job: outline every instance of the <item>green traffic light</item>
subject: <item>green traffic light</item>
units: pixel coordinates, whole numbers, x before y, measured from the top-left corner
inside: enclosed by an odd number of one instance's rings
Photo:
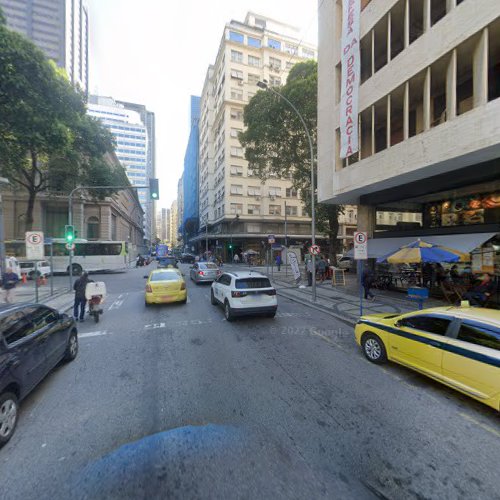
[[[68,234],[66,238],[68,241],[72,241],[73,240],[73,236],[72,234]]]
[[[158,197],[157,193],[153,193],[151,194],[152,198],[156,198],[154,199],[158,198]]]

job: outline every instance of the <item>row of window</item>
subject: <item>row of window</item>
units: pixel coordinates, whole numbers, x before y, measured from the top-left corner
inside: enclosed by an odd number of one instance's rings
[[[247,215],[266,215],[262,212],[262,208],[260,205],[252,204],[247,204]],[[269,204],[269,215],[276,216],[282,216],[282,209],[281,205]],[[232,214],[243,215],[243,204],[231,203],[230,206],[230,213]],[[289,216],[299,216],[299,207],[295,206],[286,205],[285,213]]]
[[[124,138],[135,139],[140,141],[144,141],[146,140],[146,136],[136,135],[130,134],[114,133],[113,135],[116,137],[120,137]]]
[[[135,163],[146,163],[146,160],[144,159],[139,158],[135,157],[122,156],[121,154],[118,154],[120,161],[123,161]],[[140,167],[134,167],[137,168],[142,168]],[[118,153],[119,153],[118,149],[117,152]]]

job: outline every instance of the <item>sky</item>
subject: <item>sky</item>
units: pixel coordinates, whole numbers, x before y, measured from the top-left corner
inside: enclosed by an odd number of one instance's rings
[[[189,116],[190,95],[200,95],[208,66],[215,61],[225,24],[231,20],[244,21],[247,12],[251,11],[298,27],[302,32],[302,39],[317,44],[317,0],[87,0],[89,11],[90,44],[89,51],[89,92],[118,99],[143,104],[156,115],[156,168],[160,183],[160,198],[158,208],[169,207],[177,195],[177,182],[182,174],[184,158],[190,130]]]

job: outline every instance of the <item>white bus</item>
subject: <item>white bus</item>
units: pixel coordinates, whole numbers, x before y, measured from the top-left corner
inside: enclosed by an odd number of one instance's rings
[[[118,270],[126,268],[129,260],[128,249],[128,242],[120,241],[90,241],[77,239],[75,242],[75,249],[72,261],[73,274],[79,275],[83,270],[93,272]],[[69,273],[69,253],[65,246],[66,242],[63,238],[52,238],[53,254],[53,273]],[[5,241],[5,250],[6,256],[12,256],[21,261],[26,261],[26,249],[24,241],[17,240]],[[49,260],[50,252],[50,245],[45,243],[45,260]]]

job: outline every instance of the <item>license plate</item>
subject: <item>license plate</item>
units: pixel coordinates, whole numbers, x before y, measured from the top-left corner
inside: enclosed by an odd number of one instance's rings
[[[162,300],[168,300],[172,297],[168,295],[164,295],[160,298],[162,298]]]

